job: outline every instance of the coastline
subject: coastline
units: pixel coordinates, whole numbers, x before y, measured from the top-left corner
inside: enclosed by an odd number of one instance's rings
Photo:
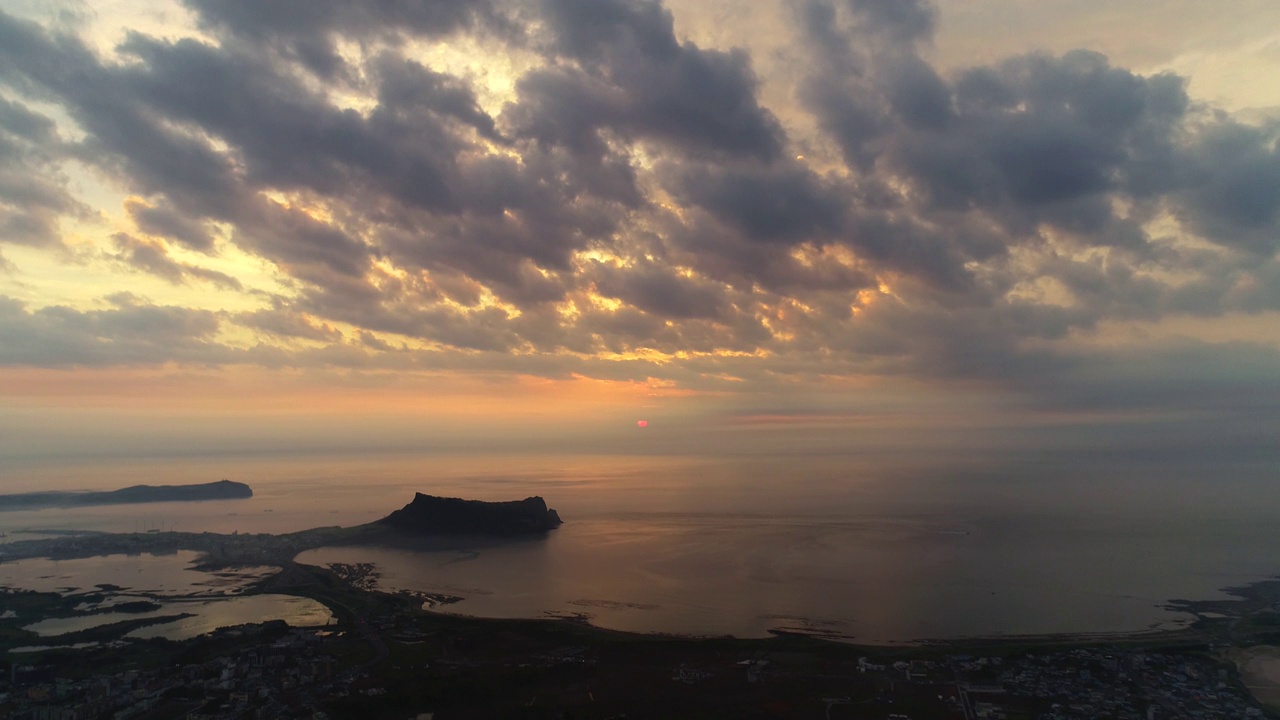
[[[922,720],[953,718],[961,705],[972,712],[977,702],[1008,702],[1025,713],[1050,711],[1050,701],[1035,695],[1037,681],[1061,682],[1058,698],[1126,696],[1126,702],[1188,708],[1213,693],[1216,719],[1242,717],[1245,709],[1278,718],[1267,681],[1280,667],[1280,657],[1261,657],[1249,646],[1272,629],[1256,617],[1271,611],[1280,592],[1278,579],[1228,589],[1228,600],[1170,601],[1169,605],[1197,619],[1175,630],[968,637],[881,644],[779,628],[760,638],[624,631],[597,626],[582,611],[537,618],[476,617],[445,611],[441,603],[455,598],[382,590],[373,579],[374,567],[334,568],[299,563],[295,558],[310,542],[372,538],[357,529],[326,528],[283,536],[223,536],[206,534],[76,535],[61,540],[39,540],[19,548],[26,557],[54,548],[63,556],[92,557],[96,551],[130,548],[137,553],[175,553],[197,545],[199,567],[206,571],[269,565],[279,571],[258,578],[236,595],[286,595],[322,604],[337,622],[323,627],[292,627],[281,621],[246,623],[183,640],[119,638],[120,625],[98,627],[84,635],[34,638],[23,628],[40,606],[70,608],[79,597],[25,592],[21,603],[28,611],[1,621],[0,661],[32,662],[80,677],[140,671],[162,683],[175,667],[204,667],[228,657],[274,653],[282,642],[300,649],[299,668],[326,669],[305,688],[286,695],[313,714],[319,709],[335,719],[403,718],[425,710],[443,718],[515,717],[541,702],[568,711],[592,703],[602,718],[628,714],[666,718],[673,707],[701,709],[680,717],[746,717],[763,702],[806,711],[778,717],[822,717],[823,703],[852,698],[884,715],[903,712]],[[445,548],[471,544],[456,538],[414,539],[411,546]],[[1138,687],[1124,671],[1151,667]],[[1009,696],[990,694],[1008,676]],[[1166,680],[1195,672],[1196,683]]]
[[[196,569],[209,570],[272,566],[281,570],[243,590],[246,594],[269,593],[292,594],[327,603],[335,601],[332,584],[346,584],[350,593],[371,593],[386,597],[408,598],[421,604],[420,610],[444,620],[493,621],[526,621],[530,623],[565,623],[605,633],[635,637],[679,638],[694,642],[725,636],[659,632],[630,632],[593,624],[589,612],[568,610],[540,618],[496,618],[441,609],[464,599],[456,594],[412,591],[393,592],[379,588],[371,566],[356,577],[296,561],[301,553],[323,547],[391,547],[406,550],[444,551],[478,547],[492,547],[511,542],[529,542],[529,538],[498,538],[479,536],[408,536],[368,524],[351,528],[318,528],[283,534],[155,533],[114,533],[43,529],[37,531],[45,538],[5,543],[0,563],[47,557],[58,560],[144,552],[159,555],[181,551],[199,552]],[[1224,600],[1168,600],[1161,607],[1190,616],[1182,628],[1115,630],[1096,632],[973,635],[939,638],[924,637],[884,642],[869,642],[849,634],[824,631],[817,622],[811,629],[788,626],[768,629],[765,637],[732,638],[744,642],[760,642],[775,638],[807,638],[855,647],[884,648],[928,647],[951,650],[963,647],[1069,647],[1114,644],[1139,647],[1145,644],[1244,643],[1255,637],[1280,640],[1280,625],[1273,632],[1267,624],[1242,621],[1280,604],[1280,579],[1272,578],[1220,590],[1230,596]],[[315,573],[333,575],[321,584],[327,589],[318,596],[307,589],[316,587]]]
[[[567,610],[542,617],[504,618],[441,610],[466,598],[448,593],[385,590],[377,586],[375,569],[371,566],[354,573],[300,563],[295,559],[304,552],[325,547],[385,547],[414,550],[443,551],[534,541],[538,538],[499,538],[475,535],[443,536],[407,536],[372,524],[348,528],[324,527],[288,534],[148,533],[120,533],[44,529],[30,533],[53,537],[9,542],[0,553],[0,564],[38,558],[65,559],[87,558],[118,554],[170,554],[184,550],[200,553],[194,569],[206,571],[269,566],[281,569],[243,589],[243,595],[271,593],[308,597],[332,607],[345,594],[395,598],[402,603],[418,603],[414,609],[443,621],[566,624],[615,637],[672,639],[699,641],[767,642],[776,638],[815,640],[853,647],[878,648],[1029,648],[1040,647],[1186,645],[1280,640],[1280,614],[1272,610],[1280,605],[1280,576],[1220,589],[1230,597],[1216,600],[1167,599],[1160,607],[1189,616],[1184,627],[1119,631],[979,635],[870,642],[853,635],[813,628],[781,627],[766,629],[767,636],[745,637],[668,632],[642,632],[614,629],[594,624],[589,612]],[[1264,616],[1275,613],[1275,626]]]

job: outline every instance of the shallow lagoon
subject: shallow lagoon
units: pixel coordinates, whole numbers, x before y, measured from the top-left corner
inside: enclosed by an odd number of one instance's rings
[[[117,592],[172,597],[183,597],[237,594],[262,578],[278,572],[275,567],[250,567],[210,572],[195,568],[200,553],[191,550],[165,554],[110,555],[66,560],[42,558],[0,563],[0,585],[34,591],[68,594],[100,592],[102,586],[121,589]]]
[[[326,606],[312,599],[283,595],[239,595],[255,581],[275,572],[276,568],[258,567],[208,572],[193,566],[199,555],[193,551],[161,555],[117,555],[71,560],[34,559],[0,565],[0,586],[85,597],[94,601],[82,603],[77,609],[92,614],[43,619],[25,627],[43,637],[53,637],[121,622],[178,615],[192,616],[132,630],[125,637],[182,640],[208,633],[223,627],[280,620],[296,627],[327,625],[333,618]],[[141,612],[111,612],[113,606],[144,599],[160,605],[158,609]]]
[[[193,616],[136,629],[124,636],[134,638],[163,638],[171,640],[185,640],[225,627],[276,620],[282,620],[294,627],[322,626],[330,623],[333,617],[325,606],[311,599],[292,596],[266,594],[215,600],[192,601],[184,600],[163,603],[160,610],[138,613],[104,613],[66,618],[52,618],[35,623],[24,628],[43,637],[52,637],[120,622],[185,614]]]

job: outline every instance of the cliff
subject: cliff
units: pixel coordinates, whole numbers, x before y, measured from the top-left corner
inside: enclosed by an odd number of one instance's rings
[[[191,485],[165,486],[138,485],[112,491],[94,492],[52,492],[0,495],[0,510],[33,509],[47,507],[66,507],[163,502],[181,502],[251,498],[254,492],[247,484],[225,480],[215,482]]]
[[[542,533],[560,526],[562,522],[555,510],[548,508],[542,497],[531,497],[520,501],[488,502],[438,497],[417,493],[411,503],[377,522],[384,525],[418,534],[441,535],[513,535]]]

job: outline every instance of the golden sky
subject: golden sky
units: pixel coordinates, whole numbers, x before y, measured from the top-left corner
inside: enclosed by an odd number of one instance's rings
[[[655,451],[635,438],[637,418],[674,450],[757,445],[767,436],[828,446],[976,427],[993,437],[1017,428],[1140,428],[1220,449],[1274,438],[1280,379],[1280,5],[1267,0],[1110,2],[1067,0],[475,0],[373,3],[315,0],[302,15],[284,0],[80,1],[0,0],[0,438],[0,454],[106,452],[113,448],[305,447],[302,437],[369,447],[546,446]]]

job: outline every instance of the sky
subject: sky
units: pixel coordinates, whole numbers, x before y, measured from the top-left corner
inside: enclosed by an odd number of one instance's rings
[[[1280,463],[1280,6],[1272,0],[759,0],[306,0],[0,0],[0,457],[11,459],[298,451],[811,452],[923,447],[997,453],[1051,446],[1073,452]]]

